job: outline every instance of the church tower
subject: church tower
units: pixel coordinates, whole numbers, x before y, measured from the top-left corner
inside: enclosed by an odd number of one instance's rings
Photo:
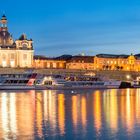
[[[7,19],[5,15],[3,15],[0,21],[1,26],[0,27],[0,67],[21,67],[23,68],[28,67],[32,67],[33,65],[33,58],[34,52],[32,43],[32,39],[28,40],[25,34],[21,35],[21,36],[18,40],[14,41],[11,34],[8,31],[7,23]]]
[[[8,31],[7,24],[7,19],[5,15],[3,15],[0,21],[1,25],[0,30],[0,47],[4,48],[8,48],[8,47],[12,48],[16,46],[14,46],[14,41],[12,37]]]
[[[7,31],[7,19],[5,15],[3,15],[1,19],[1,28],[3,31]]]

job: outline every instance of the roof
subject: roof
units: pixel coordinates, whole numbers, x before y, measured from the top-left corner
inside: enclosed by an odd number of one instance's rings
[[[1,29],[0,34],[0,46],[13,46],[14,41],[11,34],[7,31],[2,31]]]
[[[93,56],[74,56],[69,60],[68,61],[68,62],[72,62],[83,63],[81,62],[88,63],[93,63],[94,61],[93,57],[94,58]]]
[[[7,20],[6,15],[5,17],[5,13],[4,15],[3,13],[2,20]]]
[[[34,59],[44,60],[48,60],[59,61],[59,59],[53,58],[48,57],[40,55],[36,55],[35,54]],[[64,60],[63,59],[63,61],[64,61]]]
[[[128,58],[129,56],[130,55],[120,54],[122,55],[109,54],[98,54],[95,56],[102,58]]]
[[[48,58],[45,56],[40,55],[36,55],[35,54],[34,59],[46,60]]]
[[[19,40],[25,40],[32,41],[32,39],[29,40],[29,38],[28,40],[26,34],[22,34],[19,38]]]
[[[61,56],[54,58],[57,60],[65,60],[66,61],[71,59],[72,57],[72,55],[61,55]]]
[[[27,40],[27,38],[25,34],[22,34],[19,39],[20,40]]]

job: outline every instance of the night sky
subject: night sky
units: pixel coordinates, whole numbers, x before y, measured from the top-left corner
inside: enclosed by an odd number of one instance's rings
[[[34,44],[35,54],[40,54],[48,56],[58,56],[62,54],[69,54],[76,55],[81,53],[85,53],[87,55],[94,55],[100,53],[126,54],[134,53],[135,54],[140,53],[140,0],[38,0],[0,0],[0,13],[2,16],[4,12],[8,19],[8,25],[10,33],[13,35],[14,39],[17,39],[22,33],[26,33],[26,35],[34,40]]]

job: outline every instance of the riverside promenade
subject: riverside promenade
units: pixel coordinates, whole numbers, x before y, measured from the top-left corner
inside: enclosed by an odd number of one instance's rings
[[[120,71],[104,70],[100,71],[88,70],[78,70],[62,69],[33,69],[23,68],[25,69],[19,68],[0,68],[0,74],[12,74],[23,73],[27,71],[32,70],[35,72],[42,74],[46,74],[50,75],[51,73],[51,75],[56,74],[60,74],[68,76],[75,75],[75,76],[79,75],[80,77],[80,75],[89,74],[94,74],[94,72],[97,76],[106,77],[107,77],[111,79],[115,79],[125,81],[133,80],[137,78],[136,77],[140,76],[140,72],[130,71]]]

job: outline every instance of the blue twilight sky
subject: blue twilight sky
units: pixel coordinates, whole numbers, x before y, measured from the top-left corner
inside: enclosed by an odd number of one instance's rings
[[[33,39],[34,41],[35,54],[42,54],[48,56],[58,56],[62,54],[70,54],[74,55],[82,53],[89,55],[94,55],[100,53],[126,54],[135,53],[140,53],[140,0],[21,0],[0,0],[0,10],[1,16],[4,12],[9,20],[8,24],[9,30],[13,35],[14,39],[17,39],[22,33],[26,33],[28,37]]]

